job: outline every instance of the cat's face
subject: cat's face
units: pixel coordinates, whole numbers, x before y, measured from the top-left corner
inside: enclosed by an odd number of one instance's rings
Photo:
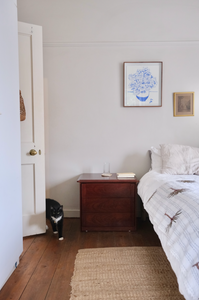
[[[61,205],[61,206],[57,208],[53,207],[51,207],[51,216],[55,223],[57,223],[63,215],[63,205]]]

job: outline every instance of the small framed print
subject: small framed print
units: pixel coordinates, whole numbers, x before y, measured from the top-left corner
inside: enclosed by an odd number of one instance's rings
[[[162,107],[162,74],[163,62],[124,62],[123,70],[124,72],[124,96],[123,105],[126,107]]]
[[[181,92],[177,93],[174,93],[173,96],[174,114],[175,117],[186,116],[194,116],[194,92]]]

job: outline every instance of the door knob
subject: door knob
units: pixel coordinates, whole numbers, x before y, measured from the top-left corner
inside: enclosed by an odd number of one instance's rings
[[[29,153],[32,157],[33,156],[37,154],[37,151],[35,149],[31,149]]]

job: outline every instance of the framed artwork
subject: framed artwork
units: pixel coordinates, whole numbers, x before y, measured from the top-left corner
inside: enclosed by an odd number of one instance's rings
[[[178,93],[174,93],[173,96],[174,114],[175,117],[184,116],[194,116],[194,92],[182,92]]]
[[[124,78],[124,84],[123,82],[124,90],[124,94],[123,105],[126,107],[162,107],[162,76],[163,62],[124,62],[123,66]]]

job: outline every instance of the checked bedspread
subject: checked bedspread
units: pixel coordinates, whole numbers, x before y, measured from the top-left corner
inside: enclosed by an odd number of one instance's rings
[[[176,179],[163,184],[154,191],[149,198],[145,200],[144,206],[149,214],[151,222],[153,223],[158,231],[160,239],[162,235],[166,241],[167,254],[169,250],[169,256],[174,256],[178,263],[178,267],[175,270],[178,280],[180,291],[181,289],[181,285],[184,285],[183,289],[186,289],[191,299],[199,299],[199,182],[192,179]]]

